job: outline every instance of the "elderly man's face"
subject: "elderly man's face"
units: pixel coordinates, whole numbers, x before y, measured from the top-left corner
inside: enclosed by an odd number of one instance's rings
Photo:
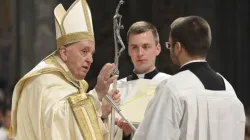
[[[65,64],[66,64],[71,72],[74,76],[76,78],[79,80],[80,80],[84,79],[87,73],[88,72],[93,61],[93,55],[95,51],[95,43],[92,41],[85,40],[87,41],[83,41],[75,43],[67,47],[62,47],[60,51],[60,55]]]

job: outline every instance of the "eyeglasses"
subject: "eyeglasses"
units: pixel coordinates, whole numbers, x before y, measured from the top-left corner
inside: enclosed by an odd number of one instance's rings
[[[173,42],[172,44],[169,42],[165,42],[165,45],[167,49],[170,49],[171,48],[171,44],[172,46],[176,44],[178,42]]]

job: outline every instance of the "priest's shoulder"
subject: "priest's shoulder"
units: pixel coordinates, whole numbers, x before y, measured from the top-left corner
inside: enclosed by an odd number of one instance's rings
[[[53,85],[56,86],[65,85],[65,83],[67,83],[63,78],[60,73],[56,72],[50,72],[52,73],[47,73],[31,77],[26,80],[25,85],[32,84],[32,85],[40,87]]]
[[[155,76],[159,77],[157,76],[164,78],[169,78],[173,75],[171,75],[161,72],[160,72]]]
[[[235,92],[233,87],[224,76],[217,72],[216,74],[217,74],[223,78],[226,88],[227,91],[231,90],[231,91]]]
[[[192,72],[187,70],[188,71],[183,71],[178,73],[174,75],[169,78],[168,77],[167,84],[171,87],[175,87],[179,89],[190,88],[204,88],[203,84],[200,81]]]

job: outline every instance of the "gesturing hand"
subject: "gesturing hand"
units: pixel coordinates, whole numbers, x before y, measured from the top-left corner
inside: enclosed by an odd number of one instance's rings
[[[96,83],[95,89],[98,95],[100,102],[102,99],[108,92],[110,84],[117,78],[118,78],[118,75],[115,75],[111,77],[112,74],[114,70],[115,66],[116,65],[108,63],[104,65],[99,74],[97,78],[97,85]]]

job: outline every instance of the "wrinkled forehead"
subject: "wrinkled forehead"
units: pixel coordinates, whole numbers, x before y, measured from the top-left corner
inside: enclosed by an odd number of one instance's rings
[[[88,49],[92,51],[95,51],[95,42],[90,40],[82,40],[84,41],[77,42],[72,44],[67,47],[69,47],[73,49],[77,49],[81,50],[84,49]]]

